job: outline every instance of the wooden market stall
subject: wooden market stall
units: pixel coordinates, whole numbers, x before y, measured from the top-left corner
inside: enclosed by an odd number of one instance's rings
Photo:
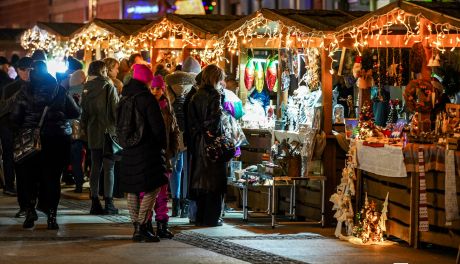
[[[190,56],[194,57],[204,64],[215,61],[207,51],[213,48],[213,46],[220,30],[225,27],[241,18],[243,16],[225,15],[189,15],[167,14],[163,18],[153,21],[138,31],[130,40],[139,50],[146,50],[150,52],[153,64],[161,63],[166,65],[168,70],[174,70],[175,66],[183,61],[186,57]]]
[[[87,64],[95,59],[101,59],[107,57],[112,57],[121,58],[129,56],[133,52],[137,51],[137,47],[130,42],[131,35],[134,34],[143,27],[151,22],[151,20],[133,20],[125,19],[121,20],[113,19],[100,19],[96,18],[75,32],[71,37],[68,43],[71,53],[75,53],[81,50],[84,50],[84,60]]]
[[[432,3],[397,1],[369,14],[338,27],[328,46],[333,58],[342,64],[344,56],[335,56],[351,51],[362,57],[362,71],[354,78],[350,69],[349,77],[356,82],[353,86],[358,97],[357,103],[358,115],[366,101],[371,101],[371,87],[375,87],[377,92],[373,97],[374,106],[385,102],[390,103],[390,99],[404,99],[404,109],[409,116],[414,111],[418,112],[411,121],[411,132],[407,132],[408,142],[397,139],[391,140],[385,139],[373,128],[368,129],[361,125],[355,146],[357,162],[356,212],[360,210],[365,196],[381,205],[389,193],[387,233],[403,240],[416,247],[422,242],[457,248],[460,243],[460,224],[458,212],[459,192],[458,193],[459,179],[458,158],[460,154],[456,146],[447,146],[442,138],[452,138],[452,133],[441,127],[440,112],[435,113],[433,108],[440,103],[441,95],[449,93],[449,87],[458,89],[458,83],[451,87],[452,81],[447,77],[449,72],[454,75],[458,75],[460,71],[459,49],[460,41],[460,3]],[[396,103],[392,101],[396,120],[384,119],[383,126],[387,126],[381,133],[396,131],[399,124]],[[360,116],[360,124],[369,125],[367,111],[363,110]],[[451,115],[444,120],[445,127],[449,126],[448,122],[459,118]],[[389,86],[388,98],[380,93]],[[341,167],[331,159],[330,166]],[[423,94],[430,95],[423,102]],[[379,111],[374,108],[374,116]],[[346,66],[339,65],[340,70]]]
[[[264,105],[266,116],[256,117],[251,119],[243,117],[242,122],[249,145],[242,147],[242,154],[240,159],[245,166],[259,164],[264,160],[269,160],[272,153],[272,146],[276,139],[281,142],[284,138],[289,142],[303,140],[299,136],[300,125],[312,128],[317,132],[321,129],[330,133],[332,127],[331,122],[323,121],[321,115],[328,116],[327,111],[331,111],[331,93],[323,92],[328,89],[332,91],[332,83],[329,70],[330,62],[327,52],[324,48],[329,44],[328,35],[334,32],[335,28],[364,14],[364,12],[350,12],[318,10],[281,10],[261,9],[222,30],[221,37],[216,43],[214,53],[216,57],[226,57],[228,63],[237,65],[236,77],[239,81],[239,96],[246,105],[265,93]],[[278,211],[283,211],[292,216],[295,209],[295,217],[307,219],[321,219],[321,182],[311,181],[306,185],[301,183],[294,202],[288,190],[280,190],[278,194]],[[249,208],[266,210],[269,197],[264,195],[264,191],[254,187],[249,193]],[[292,157],[290,168],[278,173],[294,177],[306,176],[307,172],[302,172],[301,163],[306,164],[305,160],[299,162],[299,144],[297,148],[296,157]],[[327,178],[325,195],[329,196],[336,184],[335,178]],[[286,116],[289,111],[302,112],[303,120],[297,120],[293,115],[290,120]],[[245,107],[246,116],[256,112],[255,108]],[[326,215],[326,219],[321,223],[328,224],[331,220],[331,215]],[[293,110],[296,103],[303,104],[302,109]],[[313,146],[305,148],[312,152]],[[321,170],[321,161],[317,166]],[[307,106],[306,101],[313,102]],[[235,63],[234,56],[239,60]],[[326,203],[326,209],[331,207]]]
[[[84,24],[78,23],[68,23],[46,22],[37,22],[36,25],[31,28],[24,31],[21,37],[21,46],[30,54],[37,49],[41,49],[47,52],[50,57],[64,57],[68,51],[69,47],[67,42],[72,34],[84,26]]]

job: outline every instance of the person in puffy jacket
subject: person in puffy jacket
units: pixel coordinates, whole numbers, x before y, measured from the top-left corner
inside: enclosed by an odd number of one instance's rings
[[[129,80],[128,84],[123,87],[122,98],[126,98],[134,96],[135,107],[142,117],[142,136],[138,144],[130,147],[125,147],[122,151],[120,182],[121,190],[127,193],[128,207],[130,215],[134,228],[134,233],[132,239],[135,241],[158,242],[160,238],[149,230],[148,222],[155,204],[156,198],[162,186],[167,185],[168,181],[166,174],[166,151],[167,145],[165,125],[158,102],[155,98],[149,91],[153,77],[151,70],[145,65],[135,64],[133,67],[133,78]],[[124,99],[122,99],[119,105],[118,112],[122,111],[125,106]],[[118,126],[117,131],[123,130]],[[124,123],[118,121],[117,124]],[[144,193],[142,198],[140,193]]]
[[[35,61],[30,76],[30,84],[22,89],[10,115],[11,120],[21,129],[33,129],[38,127],[42,115],[44,115],[44,121],[41,128],[40,136],[42,148],[38,154],[28,157],[16,166],[16,172],[20,182],[24,183],[22,195],[26,196],[23,200],[27,201],[26,208],[26,218],[23,224],[23,228],[32,228],[38,218],[35,208],[38,195],[41,210],[48,215],[47,225],[48,229],[59,229],[56,219],[56,213],[60,198],[60,178],[69,160],[71,136],[71,127],[68,119],[79,118],[80,110],[73,98],[68,95],[64,89],[58,85],[56,79],[47,72],[46,64],[42,61]],[[45,113],[45,107],[49,110]]]
[[[92,206],[91,204],[90,214],[118,214],[118,210],[113,203],[114,169],[115,162],[113,157],[104,156],[103,148],[105,137],[105,132],[115,136],[115,120],[116,106],[118,102],[118,97],[116,89],[107,76],[107,69],[103,61],[94,61],[89,65],[88,74],[88,80],[84,86],[81,104],[82,108],[81,125],[82,132],[86,134],[88,141],[88,147],[91,152],[91,166],[90,183]],[[104,191],[105,207],[103,210],[98,196],[99,188],[99,181],[102,168],[104,169]]]

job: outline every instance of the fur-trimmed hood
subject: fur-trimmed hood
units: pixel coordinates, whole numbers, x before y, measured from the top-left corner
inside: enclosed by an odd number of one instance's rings
[[[196,74],[179,71],[177,71],[173,73],[166,76],[165,80],[167,84],[172,90],[174,92],[175,96],[184,96],[189,92],[191,88],[195,83],[195,75]]]

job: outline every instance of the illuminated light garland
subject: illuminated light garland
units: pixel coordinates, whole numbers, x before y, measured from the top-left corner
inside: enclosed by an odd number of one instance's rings
[[[173,47],[176,39],[182,39],[182,48],[189,46],[192,48],[197,48],[199,41],[203,40],[194,31],[190,29],[184,24],[171,21],[167,18],[163,18],[159,23],[154,24],[151,28],[132,37],[127,41],[127,45],[133,47],[139,47],[144,50],[148,50],[149,48],[148,44],[157,40],[162,39],[169,40],[171,48]],[[208,64],[213,62],[212,57],[213,53],[210,51],[210,47],[207,44],[204,50],[199,51],[195,50],[193,55],[198,56],[204,63]],[[206,42],[211,42],[217,39],[214,36],[213,38]]]
[[[289,49],[296,44],[295,47],[308,48],[312,47],[311,43],[316,39],[320,39],[320,43],[319,47],[324,47],[324,42],[326,35],[321,31],[305,32],[294,26],[289,26],[278,20],[276,21],[265,18],[259,10],[256,16],[249,20],[244,22],[241,26],[234,30],[228,31],[220,38],[216,42],[213,46],[213,50],[210,56],[214,58],[218,61],[224,60],[225,51],[227,50],[233,54],[237,52],[241,44],[250,45],[253,39],[266,39],[265,46],[278,41],[279,45],[275,48],[285,48]]]
[[[48,53],[50,57],[64,57],[68,47],[66,42],[60,40],[56,35],[52,34],[47,31],[42,29],[35,25],[33,28],[27,30],[22,34],[21,39],[21,46],[27,51],[30,56],[35,50],[43,50]]]
[[[69,49],[71,53],[75,53],[79,50],[86,50],[91,51],[98,47],[109,54],[121,53],[130,54],[136,51],[136,47],[125,41],[125,36],[119,37],[115,34],[95,24],[91,24],[90,26],[84,29],[73,36],[69,42]]]
[[[450,52],[460,45],[460,39],[458,35],[460,28],[453,26],[449,23],[434,23],[421,14],[411,14],[399,8],[396,8],[385,14],[374,16],[357,26],[350,26],[342,29],[328,36],[332,40],[329,45],[329,57],[334,61],[333,57],[336,51],[340,50],[340,43],[347,39],[353,40],[353,48],[361,55],[360,49],[367,47],[369,39],[377,41],[379,46],[385,47],[391,44],[388,40],[387,36],[393,32],[389,29],[396,25],[403,26],[406,30],[403,41],[406,46],[412,38],[414,43],[421,42],[426,40],[429,47],[435,48],[443,53],[446,51],[446,46],[451,46]],[[430,33],[423,38],[421,24],[422,18],[430,23],[424,25]],[[449,33],[456,30],[457,34],[454,41],[452,36],[449,39]],[[449,45],[443,44],[448,40]],[[434,30],[436,34],[431,34]]]

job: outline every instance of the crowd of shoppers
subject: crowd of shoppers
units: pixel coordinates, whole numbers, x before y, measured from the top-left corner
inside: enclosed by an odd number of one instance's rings
[[[72,57],[67,58],[68,70],[56,78],[48,74],[44,52],[30,57],[24,57],[13,63],[18,77],[11,78],[10,62],[0,56],[0,124],[0,136],[5,180],[4,184],[4,194],[17,195],[20,209],[16,217],[25,216],[23,228],[31,228],[38,218],[36,208],[48,215],[48,229],[59,229],[56,217],[61,189],[61,179],[67,167],[71,168],[76,192],[80,194],[83,190],[85,160],[90,157],[90,171],[89,178],[91,205],[90,214],[118,214],[113,198],[114,181],[117,180],[121,190],[126,193],[129,212],[134,228],[133,241],[157,242],[162,238],[172,238],[173,234],[168,228],[169,217],[167,203],[172,196],[172,217],[188,217],[191,223],[201,226],[218,226],[223,224],[220,217],[226,182],[226,162],[211,162],[204,154],[203,140],[207,132],[218,136],[221,130],[221,123],[224,71],[215,65],[209,65],[202,70],[200,64],[196,59],[189,57],[173,73],[169,73],[163,65],[157,65],[155,70],[137,53],[122,61],[112,58],[93,61],[88,66],[87,75],[83,63]],[[40,134],[42,150],[22,163],[14,163],[14,138],[21,129],[37,128],[43,113],[44,119]],[[119,155],[107,154],[105,147],[108,136],[123,139],[123,148]],[[119,161],[119,176],[115,177],[114,166]],[[105,206],[102,207],[99,194],[102,187]],[[156,220],[157,230],[153,230],[152,218]]]

